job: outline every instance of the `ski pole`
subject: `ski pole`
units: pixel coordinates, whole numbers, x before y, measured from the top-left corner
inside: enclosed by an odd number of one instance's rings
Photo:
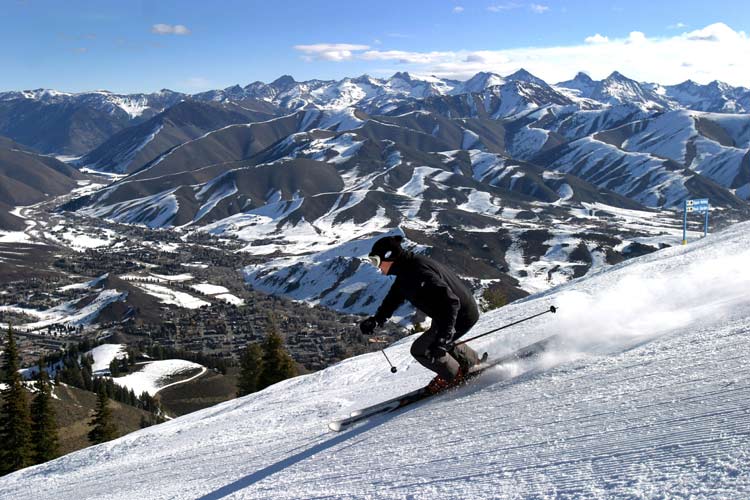
[[[521,323],[545,314],[550,313],[556,313],[557,309],[555,306],[550,306],[548,310],[533,315],[514,322],[500,327],[476,336],[452,344],[453,347],[463,344],[468,342],[485,336],[490,334]]]
[[[390,373],[395,373],[397,372],[397,368],[393,365],[388,357],[385,352],[385,349],[381,349],[381,351],[385,357],[387,361],[391,367],[390,371],[392,372]]]

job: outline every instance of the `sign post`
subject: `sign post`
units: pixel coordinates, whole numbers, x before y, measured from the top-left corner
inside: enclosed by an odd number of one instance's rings
[[[708,199],[696,199],[694,200],[685,200],[684,204],[683,225],[683,239],[682,244],[687,245],[687,214],[690,212],[705,213],[704,232],[704,238],[707,234],[709,221],[709,215],[710,205]]]

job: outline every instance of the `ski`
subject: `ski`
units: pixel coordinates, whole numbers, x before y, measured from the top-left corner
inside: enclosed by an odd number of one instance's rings
[[[526,359],[540,354],[546,350],[550,344],[560,340],[559,335],[552,335],[528,345],[499,358],[478,365],[470,370],[470,375],[478,374],[487,369],[492,367],[517,361],[522,359]]]
[[[333,421],[328,424],[329,429],[336,432],[342,431],[359,422],[367,420],[379,414],[389,413],[426,398],[430,396],[425,386],[414,391],[360,410],[352,412],[349,417]]]
[[[330,422],[328,426],[331,431],[340,432],[359,422],[367,420],[377,415],[390,413],[435,395],[438,395],[461,386],[456,386],[437,393],[429,393],[425,386],[408,393],[359,410],[352,411],[348,417]],[[483,362],[473,367],[461,385],[465,384],[490,368],[538,355],[545,351],[549,345],[560,337],[553,335],[493,360],[487,361],[483,357]]]

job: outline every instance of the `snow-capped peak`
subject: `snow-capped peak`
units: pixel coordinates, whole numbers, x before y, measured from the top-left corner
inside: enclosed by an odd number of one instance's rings
[[[282,91],[287,90],[293,86],[297,83],[294,78],[290,75],[283,75],[274,81],[269,85]]]
[[[502,77],[494,73],[488,72],[479,72],[456,89],[462,93],[474,93],[481,92],[490,87],[502,85],[506,82]]]
[[[545,81],[537,77],[526,70],[522,68],[517,71],[505,77],[505,80],[510,81],[519,81],[531,83],[545,87],[549,86]]]

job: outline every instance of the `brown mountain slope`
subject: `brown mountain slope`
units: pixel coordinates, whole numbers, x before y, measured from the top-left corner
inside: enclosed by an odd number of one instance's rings
[[[6,139],[0,142],[0,230],[21,230],[24,226],[18,218],[8,213],[13,207],[29,205],[40,202],[50,196],[55,196],[68,193],[79,185],[76,181],[83,178],[82,174],[75,169],[51,157],[41,155],[18,149],[14,143]]]

